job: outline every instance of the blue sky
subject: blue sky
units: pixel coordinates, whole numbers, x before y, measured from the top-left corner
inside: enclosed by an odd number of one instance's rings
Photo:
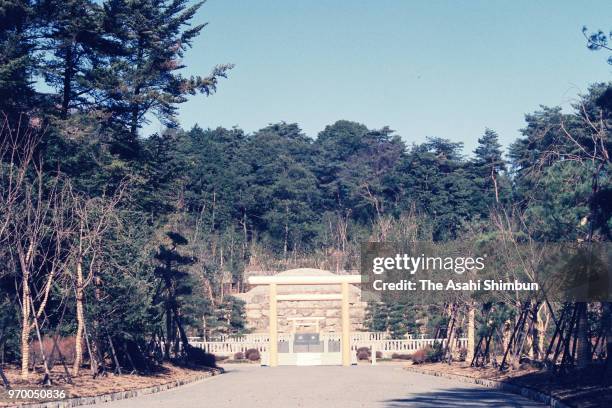
[[[214,64],[230,62],[236,64],[228,79],[221,82],[217,94],[207,98],[199,94],[180,106],[179,119],[186,130],[196,123],[203,127],[238,126],[250,133],[276,121],[298,122],[308,136],[314,136],[328,124],[340,119],[360,121],[372,129],[388,125],[408,143],[423,141],[426,136],[438,136],[464,142],[469,153],[486,126],[495,129],[506,146],[518,137],[525,113],[536,110],[540,104],[568,106],[578,93],[585,91],[590,83],[612,79],[612,67],[605,62],[609,54],[586,50],[580,27],[612,29],[612,1],[456,1],[258,0],[209,0],[199,11],[195,22],[210,22],[185,56],[186,74],[206,74]],[[159,124],[151,124],[146,131],[158,130]]]

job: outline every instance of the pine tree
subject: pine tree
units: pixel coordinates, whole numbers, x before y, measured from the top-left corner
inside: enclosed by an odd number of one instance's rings
[[[209,231],[221,231],[234,225],[234,221],[242,219],[243,214],[241,196],[245,186],[244,177],[247,173],[244,162],[240,156],[246,137],[243,131],[239,129],[230,130],[221,128],[204,130],[196,126],[188,132],[184,147],[186,157],[190,164],[189,169],[189,181],[185,188],[186,203],[190,211],[196,214],[200,214],[203,221]]]
[[[0,111],[12,117],[20,112],[28,110],[31,106],[31,100],[34,95],[34,91],[32,87],[33,80],[32,76],[34,68],[33,49],[34,44],[31,40],[31,35],[34,28],[32,17],[32,5],[30,1],[8,0],[0,2]]]
[[[366,325],[370,331],[374,331],[383,332],[387,331],[389,326],[389,316],[390,312],[388,302],[377,302],[371,301],[367,303],[366,314]]]
[[[175,336],[178,329],[179,339],[185,349],[189,348],[183,320],[181,309],[184,303],[182,298],[191,294],[192,286],[189,278],[189,274],[184,268],[192,264],[196,261],[193,257],[182,255],[178,248],[187,244],[189,242],[181,234],[174,232],[169,232],[166,234],[170,241],[170,245],[160,245],[159,250],[155,257],[160,263],[156,268],[155,272],[159,280],[160,289],[158,293],[158,299],[162,300],[164,312],[166,330],[164,354],[169,359],[171,347],[174,343],[175,351],[178,350],[178,343]]]
[[[486,215],[487,207],[493,204],[499,205],[502,199],[502,190],[504,186],[503,174],[506,170],[506,165],[497,133],[493,130],[486,128],[483,136],[478,139],[478,145],[474,152],[475,157],[471,160],[470,169],[473,175],[476,186],[480,193],[476,197],[473,204],[481,208],[481,214]]]
[[[315,223],[319,220],[318,209],[320,198],[317,182],[312,169],[312,142],[302,132],[296,124],[279,123],[264,128],[251,137],[244,146],[241,157],[248,166],[245,180],[248,196],[256,198],[251,203],[248,213],[255,229],[264,233],[264,237],[269,240],[274,248],[285,255],[292,249],[298,249],[299,245],[311,243],[316,235]]]
[[[228,70],[233,66],[229,64],[216,66],[210,75],[204,77],[198,76],[184,77],[178,72],[185,67],[181,60],[195,37],[199,34],[206,24],[201,24],[186,28],[202,4],[201,2],[188,7],[187,0],[111,0],[105,4],[105,28],[110,31],[115,38],[123,44],[123,54],[110,59],[110,68],[101,79],[105,107],[112,115],[112,122],[127,129],[126,144],[133,143],[137,137],[138,130],[147,120],[147,114],[152,113],[167,127],[176,127],[176,105],[186,101],[186,95],[200,93],[207,95],[215,92],[219,78],[226,76]]]
[[[95,107],[95,102],[99,99],[97,77],[107,69],[109,58],[118,55],[121,51],[121,44],[110,36],[105,34],[103,25],[104,15],[102,7],[90,0],[47,0],[41,2],[37,10],[42,21],[40,33],[42,40],[41,47],[46,53],[44,62],[40,68],[47,83],[58,91],[58,99],[57,106],[61,117],[66,118],[70,109],[82,109],[88,107]]]
[[[314,145],[316,153],[316,173],[324,193],[326,208],[344,213],[350,210],[352,217],[364,223],[368,223],[384,215],[391,206],[389,202],[394,200],[392,184],[389,179],[393,174],[393,170],[405,149],[405,145],[398,136],[388,126],[378,130],[370,130],[362,124],[348,121],[338,121],[321,131]]]
[[[461,230],[463,223],[471,219],[475,212],[471,205],[471,201],[474,191],[474,183],[471,181],[461,154],[462,143],[457,143],[441,138],[429,138],[426,143],[414,146],[410,152],[403,157],[396,170],[398,174],[397,178],[398,200],[404,205],[415,205],[417,211],[428,214],[433,225],[433,239],[438,241],[456,238]]]

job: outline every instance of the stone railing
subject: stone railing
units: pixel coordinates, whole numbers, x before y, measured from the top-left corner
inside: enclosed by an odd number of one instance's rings
[[[408,339],[394,340],[388,339],[386,340],[371,341],[367,342],[355,341],[351,342],[351,349],[356,350],[360,347],[370,347],[385,354],[388,353],[403,353],[410,354],[418,350],[429,346],[433,346],[436,342],[441,343],[444,348],[446,345],[446,339],[439,340],[429,339]],[[455,340],[454,349],[459,348],[467,347],[467,338],[460,338]]]
[[[212,342],[241,342],[250,343],[269,342],[269,334],[265,333],[252,333],[238,336],[224,335],[218,335],[208,341]],[[372,341],[389,339],[389,334],[385,332],[353,332],[351,335],[351,341]],[[339,339],[340,333],[321,333],[321,338],[327,337],[332,338],[336,337]],[[279,333],[278,336],[279,341],[286,340],[288,341],[292,335],[285,333]],[[189,337],[188,339],[190,343],[195,342],[204,342],[204,339],[197,337]]]
[[[253,334],[248,334],[236,336],[230,335],[217,335],[213,338],[208,341],[210,342],[228,342],[237,343],[241,342],[248,343],[265,343],[269,342],[269,334],[265,333],[251,333]],[[195,342],[204,342],[205,340],[200,337],[189,337],[188,339],[190,343]],[[292,336],[289,334],[285,334],[279,333],[278,335],[279,341],[287,339],[287,340]]]
[[[410,354],[418,350],[429,346],[433,346],[435,342],[441,342],[444,348],[446,345],[446,339],[438,340],[421,338],[417,339],[391,339],[385,338],[387,333],[364,332],[362,333],[352,333],[350,342],[351,350],[355,351],[361,347],[370,347],[375,350],[382,352],[385,356],[395,353],[403,353]],[[257,337],[246,337],[254,335],[247,335],[237,339],[231,337],[225,341],[210,341],[206,342],[193,338],[189,339],[192,346],[205,350],[206,352],[222,356],[232,356],[238,352],[244,352],[249,349],[255,348],[262,353],[268,352],[269,335],[258,334]],[[342,339],[340,333],[325,333],[320,335],[320,339],[326,351],[331,342],[338,342]],[[279,334],[279,350],[287,348],[282,346],[283,343],[290,343],[293,335],[287,334]],[[453,346],[454,349],[463,348],[467,348],[467,338],[457,338]]]
[[[268,348],[268,342],[262,342],[251,343],[243,342],[212,342],[190,341],[190,344],[194,347],[199,348],[209,353],[220,356],[232,356],[239,352],[245,353],[249,349],[256,349],[261,353],[267,352]]]

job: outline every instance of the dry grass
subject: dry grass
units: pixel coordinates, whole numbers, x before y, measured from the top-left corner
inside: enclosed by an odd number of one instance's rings
[[[181,380],[187,380],[204,374],[211,369],[199,369],[179,367],[169,364],[165,364],[150,375],[133,375],[129,374],[117,375],[110,373],[104,376],[100,376],[94,379],[90,372],[84,369],[80,375],[72,378],[72,384],[67,383],[63,368],[59,366],[54,367],[52,373],[53,387],[65,389],[67,397],[84,397],[151,387]],[[40,382],[44,373],[40,370],[30,374],[30,381],[21,381],[18,367],[4,366],[3,369],[13,389],[26,388],[34,389],[41,388]],[[16,401],[8,402],[2,388],[0,388],[0,408],[15,404]]]

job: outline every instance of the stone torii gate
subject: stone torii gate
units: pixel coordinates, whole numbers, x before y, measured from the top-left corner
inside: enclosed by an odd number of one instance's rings
[[[250,285],[268,285],[269,289],[269,366],[274,367],[278,366],[278,328],[277,301],[298,301],[337,300],[341,301],[341,325],[342,329],[341,340],[342,366],[347,366],[351,365],[350,346],[350,326],[349,303],[349,284],[356,284],[361,283],[362,279],[360,275],[336,275],[332,276],[253,276],[248,279]],[[340,293],[333,293],[317,294],[313,293],[291,294],[277,294],[278,285],[341,285]]]

